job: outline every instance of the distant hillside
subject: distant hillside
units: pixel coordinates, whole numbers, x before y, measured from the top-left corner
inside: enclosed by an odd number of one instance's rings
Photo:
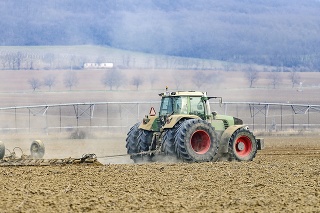
[[[156,0],[75,0],[43,1],[39,0],[23,1],[13,1],[5,0],[0,2],[0,45],[5,46],[88,45],[98,45],[147,53],[184,57],[220,60],[231,62],[252,63],[275,66],[284,66],[316,71],[320,70],[320,15],[320,0],[267,0],[228,0],[222,1],[200,0],[195,1],[187,0],[164,0],[160,1]]]
[[[205,59],[182,57],[171,56],[146,53],[118,49],[106,46],[79,45],[77,46],[0,46],[0,70],[36,70],[43,69],[47,70],[64,69],[72,70],[77,69],[83,69],[84,63],[113,63],[115,68],[125,69],[129,68],[142,69],[166,69],[209,70],[224,70],[228,71],[233,70],[241,70],[251,65]],[[261,65],[260,67],[255,65],[258,69],[262,69]]]

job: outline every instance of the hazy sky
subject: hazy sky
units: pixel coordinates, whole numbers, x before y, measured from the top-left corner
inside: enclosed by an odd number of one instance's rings
[[[0,25],[2,29],[0,33],[0,45],[80,45],[84,44],[105,45],[123,49],[155,53],[202,58],[210,58],[224,60],[241,60],[268,63],[281,56],[283,62],[293,66],[293,62],[306,55],[319,54],[320,46],[320,5],[319,1],[313,0],[302,1],[298,0],[271,0],[267,1],[257,0],[229,0],[223,1],[201,0],[194,1],[188,0],[178,0],[174,1],[164,0],[160,1],[154,0],[71,0],[43,1],[39,0],[23,1],[2,0],[0,4]]]

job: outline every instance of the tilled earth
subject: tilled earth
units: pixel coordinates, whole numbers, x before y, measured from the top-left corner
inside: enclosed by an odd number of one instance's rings
[[[50,166],[0,167],[0,178],[2,190],[0,194],[0,212],[7,212],[138,212],[277,212],[320,212],[320,137],[313,136],[311,137],[270,137],[265,139],[266,149],[259,152],[253,162],[223,162],[187,164],[183,163],[118,164],[94,165],[80,165]]]

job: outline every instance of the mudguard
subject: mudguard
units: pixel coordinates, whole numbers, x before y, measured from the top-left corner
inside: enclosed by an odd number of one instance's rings
[[[159,129],[157,120],[158,116],[148,116],[145,118],[143,118],[143,120],[140,125],[139,128],[140,129],[146,130],[149,131],[160,131],[157,129]]]
[[[173,128],[177,122],[178,123],[181,119],[200,119],[200,117],[196,115],[171,115],[168,119],[167,123],[163,126],[164,129]]]
[[[230,138],[235,131],[240,128],[244,127],[246,125],[235,125],[228,127],[223,133],[220,140],[218,154],[228,153],[228,149],[229,143]]]
[[[157,118],[159,117],[157,116],[150,116],[150,115],[145,118],[144,118],[139,127],[139,129],[143,129],[149,131],[159,131],[160,127]],[[167,117],[167,121],[163,127],[163,129],[169,129],[174,127],[176,123],[177,123],[182,119],[201,119],[196,115],[171,115],[168,119]]]

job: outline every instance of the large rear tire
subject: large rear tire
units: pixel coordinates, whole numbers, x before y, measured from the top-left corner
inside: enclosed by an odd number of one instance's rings
[[[161,149],[164,154],[165,154],[169,161],[176,161],[178,158],[176,150],[176,147],[175,138],[179,128],[180,128],[181,124],[182,123],[178,123],[173,127],[174,128],[168,129],[164,132],[162,145]]]
[[[146,152],[150,151],[155,150],[155,144],[152,144],[153,135],[153,131],[141,130],[138,137],[139,151],[140,152]],[[142,159],[142,160],[147,162],[152,160],[154,154],[142,154],[140,155]]]
[[[205,121],[200,119],[191,119],[183,122],[178,130],[175,140],[176,140],[176,149],[178,157],[185,161],[190,162],[204,162],[211,161],[217,153],[218,147],[217,138],[216,134],[212,125]]]
[[[1,140],[0,143],[0,160],[4,158],[5,154],[5,146],[3,142]]]
[[[231,157],[231,160],[236,159],[234,160],[241,161],[252,161],[256,155],[258,146],[255,137],[252,132],[245,128],[240,128],[235,131],[230,138],[229,143],[229,151],[228,151]]]
[[[136,155],[135,154],[139,152],[139,146],[138,141],[139,131],[138,127],[140,126],[140,122],[139,122],[132,126],[127,134],[126,142],[127,154],[130,154],[130,157],[135,163],[139,162],[140,157]]]

